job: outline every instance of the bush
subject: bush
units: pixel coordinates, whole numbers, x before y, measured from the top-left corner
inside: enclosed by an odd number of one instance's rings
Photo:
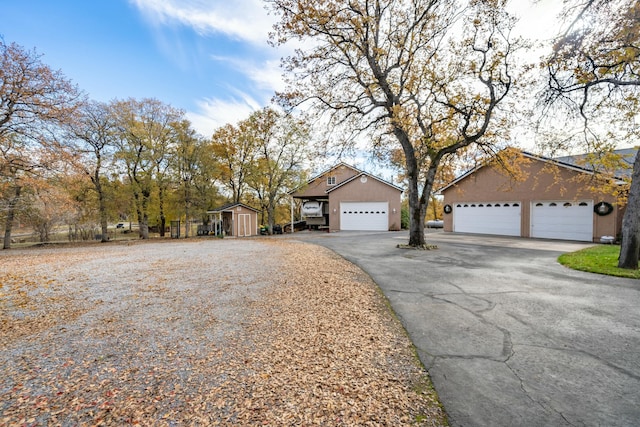
[[[408,207],[402,207],[401,210],[401,228],[404,229],[408,229],[410,220],[409,211]]]

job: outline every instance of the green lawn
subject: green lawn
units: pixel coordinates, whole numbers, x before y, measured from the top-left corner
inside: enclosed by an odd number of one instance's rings
[[[640,279],[640,270],[630,270],[618,268],[617,266],[620,249],[620,245],[598,245],[574,252],[561,255],[557,260],[564,266],[577,270],[613,276]]]

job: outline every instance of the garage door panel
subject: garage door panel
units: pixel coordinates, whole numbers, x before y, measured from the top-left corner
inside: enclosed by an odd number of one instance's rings
[[[388,202],[342,202],[340,205],[340,230],[367,231],[388,231],[389,227],[388,224],[389,220],[388,213]]]
[[[475,203],[459,203],[454,206],[454,232],[461,232],[500,235],[521,236],[521,207],[519,202],[501,202],[497,203],[487,202],[477,202]]]
[[[589,241],[593,241],[593,201],[533,201],[531,209],[531,237],[568,240]]]

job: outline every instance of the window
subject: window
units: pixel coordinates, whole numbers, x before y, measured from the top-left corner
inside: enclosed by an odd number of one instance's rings
[[[327,185],[335,185],[336,183],[336,177],[334,176],[328,176],[327,179]]]

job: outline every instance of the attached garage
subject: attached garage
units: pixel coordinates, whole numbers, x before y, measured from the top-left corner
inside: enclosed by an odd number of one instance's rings
[[[467,202],[465,203],[458,203],[453,206],[453,231],[458,232],[513,236],[521,236],[521,204],[518,202]]]
[[[533,201],[531,205],[531,237],[583,241],[593,241],[593,201],[589,200],[577,201],[568,201]]]
[[[341,230],[385,231],[389,230],[389,215],[388,202],[340,202],[340,218]]]

